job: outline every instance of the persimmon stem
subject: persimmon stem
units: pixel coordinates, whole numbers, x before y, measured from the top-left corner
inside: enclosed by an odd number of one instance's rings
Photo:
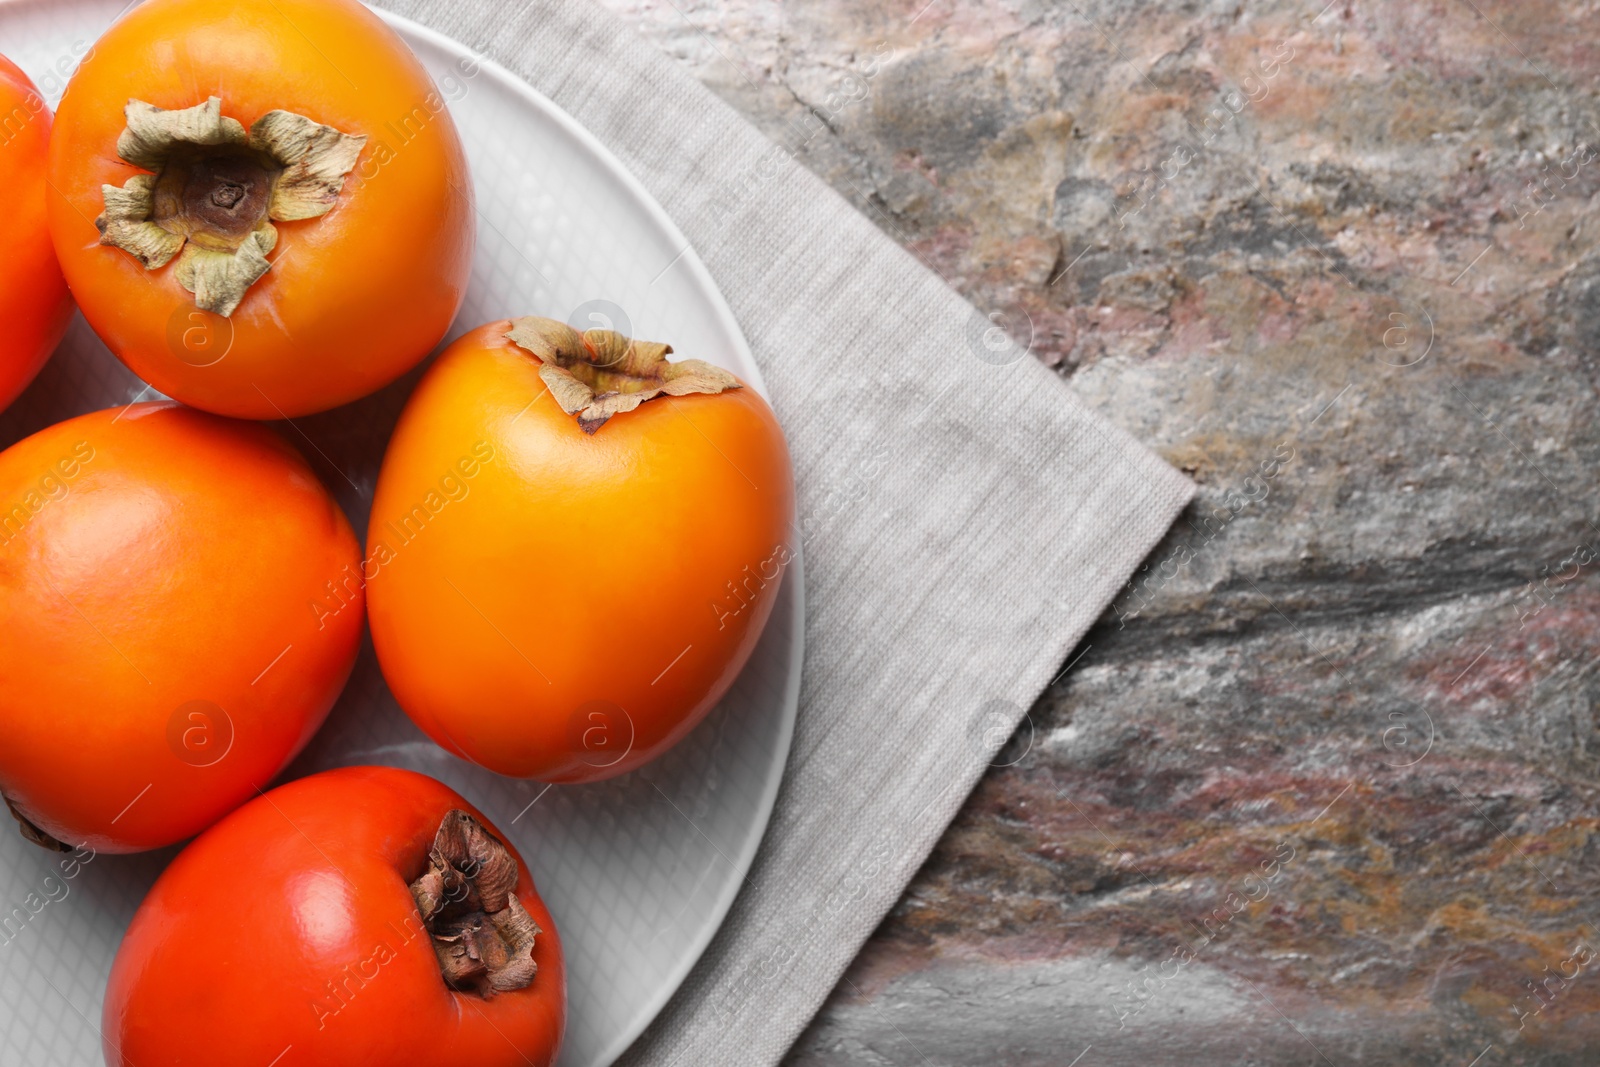
[[[11,814],[18,822],[21,835],[28,841],[52,851],[63,852],[72,851],[71,847],[55,838],[40,828],[20,812],[10,798],[0,795]]]
[[[531,953],[541,930],[515,894],[519,866],[508,848],[466,812],[455,808],[443,817],[429,853],[429,866],[409,887],[430,936],[444,980],[452,988],[488,999],[501,992],[524,988],[533,982],[537,969]]]
[[[582,431],[592,436],[608,420],[658,396],[679,396],[694,393],[715,394],[742,386],[732,373],[701,360],[668,361],[665,357],[673,351],[670,345],[635,340],[614,331],[595,329],[580,332],[560,321],[539,317],[513,319],[506,338],[541,361],[540,376],[563,411],[575,415]]]
[[[187,109],[168,110],[130,99],[125,109],[126,126],[116,143],[119,158],[148,172],[130,176],[122,186],[102,185],[105,209],[95,221],[102,244],[124,250],[148,270],[160,269],[177,257],[174,278],[194,295],[196,306],[224,316],[232,315],[251,285],[270,268],[266,255],[275,248],[279,234],[272,223],[317,218],[332,209],[366,141],[288,111],[269,111],[247,129],[238,121],[222,114],[219,96]]]

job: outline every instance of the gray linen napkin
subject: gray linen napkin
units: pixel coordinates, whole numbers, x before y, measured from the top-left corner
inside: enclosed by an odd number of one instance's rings
[[[795,464],[806,586],[806,652],[795,741],[766,838],[725,924],[668,1008],[623,1059],[628,1065],[746,1066],[778,1062],[915,872],[1000,746],[1073,647],[1188,501],[1192,485],[1122,431],[1077,404],[1068,388],[857,212],[680,68],[591,0],[545,0],[513,7],[456,0],[382,0],[383,6],[442,31],[513,70],[583,123],[639,178],[685,233],[724,293],[750,342],[787,435]]]

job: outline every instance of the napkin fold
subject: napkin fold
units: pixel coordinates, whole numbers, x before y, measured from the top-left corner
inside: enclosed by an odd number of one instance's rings
[[[624,1064],[749,1067],[779,1061],[927,855],[997,751],[1082,636],[1190,499],[1192,485],[1127,434],[1077,403],[1066,385],[935,276],[680,67],[591,0],[543,0],[515,8],[461,0],[382,0],[382,6],[444,32],[515,72],[581,122],[637,176],[684,232],[732,307],[758,361],[793,454],[805,575],[806,644],[798,723],[781,790],[762,847],[726,921],[671,1003],[623,1058]]]

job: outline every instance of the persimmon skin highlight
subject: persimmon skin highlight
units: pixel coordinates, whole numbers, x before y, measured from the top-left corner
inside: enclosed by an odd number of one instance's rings
[[[363,607],[358,544],[344,514],[297,452],[270,429],[161,402],[95,412],[55,425],[0,452],[0,718],[7,740],[0,748],[0,790],[31,823],[63,843],[108,852],[135,852],[177,842],[206,827],[266,785],[312,737],[347,680],[359,647]],[[342,608],[327,593],[330,581],[342,584]]]
[[[0,202],[7,216],[0,228],[0,337],[0,410],[8,406],[36,376],[59,342],[71,318],[72,302],[52,244],[46,216],[46,166],[51,127],[51,112],[33,84],[14,63],[0,55]]]
[[[531,985],[486,999],[448,988],[407,884],[421,873],[441,818],[452,809],[466,810],[507,847],[511,843],[459,795],[430,777],[389,767],[350,767],[295,780],[247,803],[192,842],[159,878],[133,918],[111,970],[103,1012],[104,1055],[108,1067],[264,1067],[292,1047],[281,1063],[309,1067],[412,1067],[550,1067],[559,1049],[565,1018],[565,975],[559,936],[520,856],[515,895],[541,929],[532,952],[538,970]]]
[[[748,659],[770,615],[792,554],[793,486],[787,447],[773,411],[753,388],[743,387],[712,395],[660,396],[611,418],[591,436],[556,403],[540,377],[540,360],[506,339],[509,321],[473,329],[449,347],[423,377],[399,421],[382,465],[368,530],[367,569],[370,626],[383,673],[402,708],[442,747],[500,773],[555,782],[593,781],[630,771],[672,747],[720,700]]]
[[[111,26],[73,76],[58,110],[50,154],[49,225],[63,270],[87,320],[118,358],[162,392],[203,410],[255,420],[294,417],[352,401],[385,385],[422,360],[445,334],[466,292],[475,238],[475,213],[467,161],[455,126],[431,78],[399,37],[356,0],[147,0]],[[127,252],[102,244],[94,222],[106,208],[102,185],[118,186],[145,170],[118,159],[117,144],[130,98],[170,110],[192,107],[219,96],[223,115],[249,125],[280,108],[367,140],[331,211],[319,217],[279,223],[269,271],[253,283],[231,316],[202,312],[176,277],[175,262],[149,271]]]

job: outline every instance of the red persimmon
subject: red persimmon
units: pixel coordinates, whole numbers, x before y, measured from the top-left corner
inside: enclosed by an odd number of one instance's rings
[[[352,1067],[549,1067],[558,1052],[565,1016],[564,966],[557,932],[523,861],[485,817],[449,788],[422,774],[387,767],[355,767],[330,771],[289,783],[251,801],[199,836],[162,874],[134,916],[111,970],[103,1014],[104,1053],[109,1067]]]

